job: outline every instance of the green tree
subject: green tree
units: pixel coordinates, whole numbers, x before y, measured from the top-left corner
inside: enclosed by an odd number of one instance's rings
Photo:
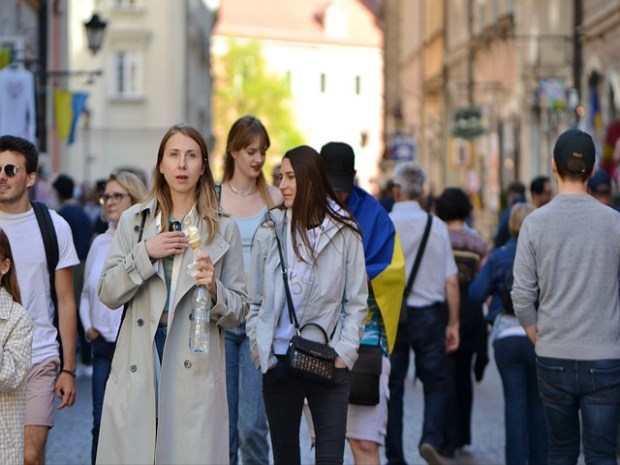
[[[257,41],[239,42],[230,38],[226,54],[215,58],[214,95],[213,113],[214,117],[214,131],[216,139],[215,152],[221,161],[224,154],[227,134],[230,127],[237,118],[247,114],[255,115],[263,122],[270,136],[271,146],[267,153],[266,174],[268,178],[272,167],[279,162],[283,154],[289,149],[303,143],[304,138],[295,126],[291,107],[292,97],[287,79],[269,72],[261,50],[261,46]]]

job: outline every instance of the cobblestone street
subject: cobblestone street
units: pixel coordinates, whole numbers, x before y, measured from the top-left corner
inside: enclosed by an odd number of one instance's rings
[[[500,379],[493,359],[487,367],[483,381],[475,386],[473,419],[472,424],[472,444],[450,461],[452,465],[498,465],[503,463],[504,432],[503,421],[503,403]],[[84,465],[90,463],[91,428],[92,427],[90,378],[83,375],[78,378],[77,386],[78,392],[76,405],[72,408],[56,411],[55,418],[56,425],[50,432],[46,454],[46,464],[51,465]],[[404,441],[406,458],[409,464],[424,464],[417,450],[420,433],[422,413],[422,386],[418,381],[414,384],[411,370],[406,389],[405,436]],[[314,452],[310,447],[310,443],[304,421],[302,421],[302,464],[314,464]],[[353,464],[353,459],[348,445],[345,452],[345,464]]]

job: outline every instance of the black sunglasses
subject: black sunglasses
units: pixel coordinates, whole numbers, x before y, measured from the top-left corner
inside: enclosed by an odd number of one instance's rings
[[[5,167],[0,166],[0,173],[4,170],[5,175],[10,178],[14,177],[16,175],[20,168],[17,166],[13,164],[7,164],[3,166]]]
[[[169,222],[169,230],[170,232],[177,231],[182,231],[182,223],[179,221],[173,221]]]

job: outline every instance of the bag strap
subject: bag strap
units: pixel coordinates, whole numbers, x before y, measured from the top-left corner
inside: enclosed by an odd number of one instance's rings
[[[319,325],[315,323],[306,323],[301,329],[297,319],[288,282],[288,273],[285,259],[284,258],[283,250],[281,242],[275,226],[276,224],[271,215],[269,215],[274,225],[274,229],[281,265],[281,271],[284,283],[290,322],[294,324],[298,336],[306,326],[311,325],[319,327],[324,335],[327,344],[332,339],[336,331],[337,325],[332,332],[329,339],[325,330]]]
[[[432,216],[429,212],[426,225],[420,246],[413,264],[411,273],[406,286],[404,293],[405,300],[409,294],[411,290],[416,276],[421,262],[422,257],[424,253],[429,235],[432,223]]]
[[[299,323],[296,316],[288,282],[288,273],[286,263],[284,256],[280,239],[275,226],[276,225],[275,221],[271,218],[274,223],[274,231],[276,239],[277,245],[278,250],[280,258],[280,265],[282,276],[284,283],[286,297],[289,316],[291,323],[294,323],[295,328],[299,334],[300,328]]]
[[[57,339],[59,346],[60,365],[62,370],[63,364],[63,350],[59,325],[58,304],[55,286],[55,273],[59,258],[58,240],[48,207],[42,203],[37,201],[31,201],[31,203],[42,237],[45,252],[48,271],[50,287],[50,293],[54,309],[53,323],[57,331]]]

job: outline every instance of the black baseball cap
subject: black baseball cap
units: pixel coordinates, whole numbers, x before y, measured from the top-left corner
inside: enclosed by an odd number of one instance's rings
[[[595,165],[596,155],[595,145],[591,136],[587,133],[578,129],[569,129],[560,135],[557,140],[553,150],[554,158],[557,167],[562,170],[573,174],[586,173],[590,173]]]
[[[322,147],[320,152],[327,170],[329,181],[332,187],[336,191],[351,192],[353,188],[355,173],[354,163],[355,159],[354,153],[351,146],[342,142],[329,142]]]

